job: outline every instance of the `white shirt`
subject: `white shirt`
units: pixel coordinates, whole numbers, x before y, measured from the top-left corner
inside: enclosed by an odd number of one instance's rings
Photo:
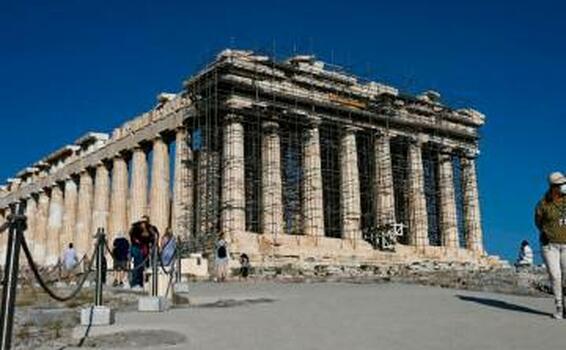
[[[74,248],[69,248],[64,252],[63,261],[65,268],[70,269],[74,268],[78,260],[76,252]]]
[[[519,255],[519,259],[518,264],[523,265],[532,265],[534,261],[534,255],[532,249],[529,245],[527,245],[521,249],[521,251]]]

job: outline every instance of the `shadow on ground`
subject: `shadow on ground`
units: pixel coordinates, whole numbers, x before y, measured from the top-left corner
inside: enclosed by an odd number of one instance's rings
[[[206,308],[225,308],[250,305],[256,304],[271,303],[276,301],[275,299],[265,298],[258,298],[256,299],[245,299],[241,300],[227,299],[223,299],[216,301],[212,303],[207,303],[193,306],[195,307]]]
[[[459,299],[465,301],[469,302],[473,302],[484,305],[496,308],[513,311],[526,313],[544,316],[551,316],[551,314],[524,306],[507,302],[502,300],[495,299],[489,298],[478,297],[462,295],[456,295]]]

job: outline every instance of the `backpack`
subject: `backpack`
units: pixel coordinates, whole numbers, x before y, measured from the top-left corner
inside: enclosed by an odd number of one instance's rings
[[[227,251],[225,246],[223,245],[221,245],[217,250],[217,254],[218,258],[223,259],[227,257]]]

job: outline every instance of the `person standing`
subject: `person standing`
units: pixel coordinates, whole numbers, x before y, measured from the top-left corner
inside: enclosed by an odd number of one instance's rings
[[[176,245],[176,240],[174,236],[170,227],[168,227],[165,232],[165,233],[161,238],[160,242],[161,256],[161,261],[164,266],[169,267],[173,262],[175,257]]]
[[[535,223],[540,233],[540,241],[542,248],[542,253],[551,281],[555,301],[556,311],[552,316],[556,319],[562,319],[565,317],[564,310],[564,300],[563,287],[565,286],[566,274],[566,178],[561,172],[555,172],[549,175],[549,188],[538,204],[535,211]]]
[[[63,255],[63,265],[65,273],[65,277],[69,277],[72,273],[75,268],[78,264],[79,261],[77,255],[76,251],[74,247],[73,243],[69,243],[68,247],[65,251]]]
[[[129,251],[130,245],[128,241],[120,231],[116,237],[113,242],[113,247],[112,254],[114,266],[115,276],[113,283],[113,286],[124,286],[124,278],[128,267],[129,255]]]
[[[240,256],[240,266],[241,264],[240,271],[240,277],[244,279],[246,281],[248,277],[250,272],[251,267],[250,260],[248,255],[244,253],[243,252]]]
[[[154,246],[157,241],[159,234],[157,228],[149,223],[149,216],[143,216],[141,221],[134,223],[130,231],[131,253],[134,267],[132,273],[132,279],[131,284],[132,288],[137,287],[142,288],[144,283],[144,277],[145,264],[144,262],[149,255],[153,246]]]
[[[517,261],[515,265],[518,267],[529,267],[533,265],[534,260],[534,256],[533,251],[529,244],[527,240],[522,240],[521,245]]]
[[[228,244],[224,238],[224,234],[220,233],[219,237],[215,245],[215,262],[217,281],[219,282],[223,282],[226,280],[228,273],[229,257]]]

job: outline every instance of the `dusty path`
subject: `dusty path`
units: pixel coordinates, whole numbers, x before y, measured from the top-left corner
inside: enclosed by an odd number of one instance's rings
[[[241,283],[219,284],[204,283],[193,285],[192,299],[198,306],[185,309],[178,309],[159,314],[120,313],[112,330],[168,330],[184,335],[185,343],[176,345],[155,345],[158,339],[153,338],[150,349],[229,349],[233,350],[266,349],[274,350],[291,349],[364,349],[443,350],[460,349],[556,349],[566,347],[566,321],[555,321],[548,317],[553,308],[551,299],[511,296],[396,284],[359,284],[325,283],[311,284]]]

